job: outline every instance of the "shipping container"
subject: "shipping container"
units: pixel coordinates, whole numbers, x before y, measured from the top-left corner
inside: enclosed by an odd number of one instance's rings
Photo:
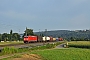
[[[47,37],[47,41],[50,41],[50,37]]]
[[[42,36],[43,41],[50,41],[50,37],[48,37],[44,36],[43,38]]]
[[[43,41],[47,41],[45,40],[47,39],[45,35],[43,38],[42,36]]]
[[[56,38],[53,38],[53,41],[56,41]]]

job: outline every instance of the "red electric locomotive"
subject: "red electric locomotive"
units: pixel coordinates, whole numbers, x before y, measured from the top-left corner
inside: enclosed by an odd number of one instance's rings
[[[38,37],[36,36],[24,36],[24,43],[35,42],[39,41],[38,40]]]

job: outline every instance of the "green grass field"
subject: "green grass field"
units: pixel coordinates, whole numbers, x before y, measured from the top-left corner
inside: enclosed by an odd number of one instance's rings
[[[66,48],[67,49],[58,49],[44,50],[40,51],[36,52],[38,51],[34,52],[32,52],[41,56],[46,60],[89,60],[90,58],[90,49],[86,49],[74,48],[68,48],[70,49]],[[82,45],[89,46],[90,46],[90,41],[77,41],[79,42],[73,41],[75,42],[69,42],[69,44],[79,45],[84,46]]]
[[[75,49],[57,49],[47,50],[37,51],[39,52],[35,51],[37,52],[33,52],[31,53],[37,54],[43,57],[44,59],[45,60],[89,60],[90,58],[90,50],[88,49],[79,49],[73,48]]]
[[[90,50],[88,49],[72,48],[68,49],[53,49],[41,50],[29,52],[28,54],[36,54],[42,57],[43,59],[41,60],[89,60],[90,58]],[[2,60],[9,60],[13,58],[12,56],[12,58],[4,59]],[[19,57],[17,56],[19,55],[15,55],[14,58],[15,58]],[[20,54],[19,56],[20,57]],[[15,56],[16,56],[17,57],[15,57]]]

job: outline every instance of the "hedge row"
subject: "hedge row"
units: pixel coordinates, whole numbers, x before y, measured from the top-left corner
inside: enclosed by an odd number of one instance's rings
[[[69,47],[81,48],[85,48],[90,49],[90,45],[69,45]]]

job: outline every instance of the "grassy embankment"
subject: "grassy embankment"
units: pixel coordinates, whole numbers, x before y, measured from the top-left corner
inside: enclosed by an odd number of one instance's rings
[[[22,41],[18,41],[20,42],[14,41],[10,42],[0,42],[0,45],[4,45],[15,44],[19,44],[24,42]]]

